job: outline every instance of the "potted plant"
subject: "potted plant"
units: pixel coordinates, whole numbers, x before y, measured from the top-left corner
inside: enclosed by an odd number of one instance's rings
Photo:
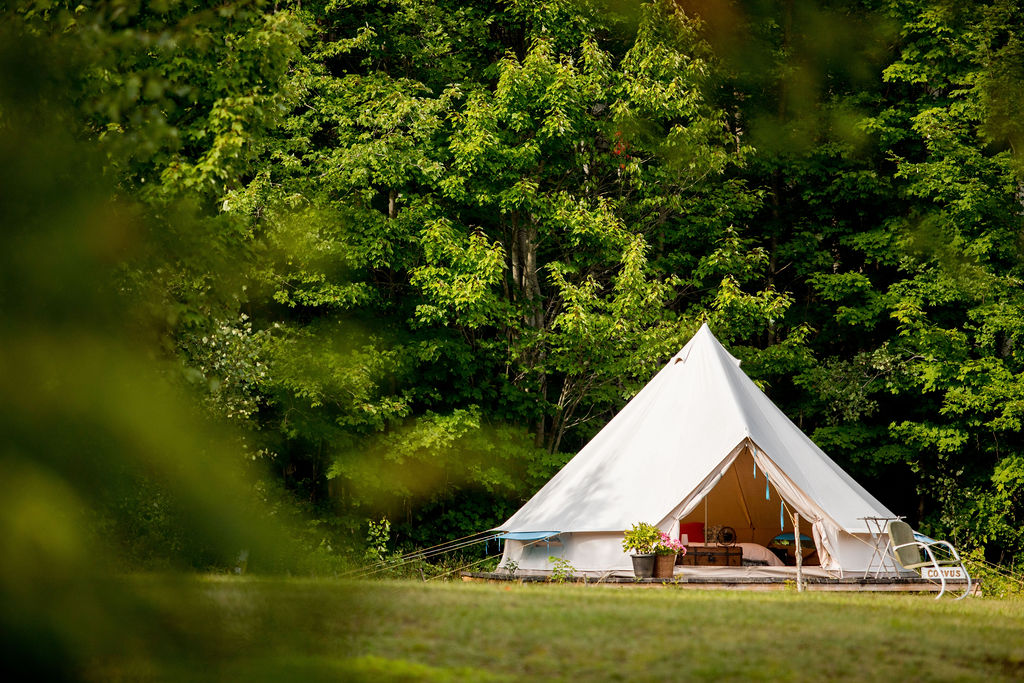
[[[661,531],[656,527],[648,523],[641,522],[633,525],[631,529],[625,532],[622,547],[625,552],[633,551],[631,557],[635,576],[639,578],[649,578],[653,575],[655,558],[655,547],[660,541]]]
[[[671,538],[668,534],[660,533],[660,538],[654,549],[656,557],[655,559],[654,578],[672,578],[677,556],[686,554],[686,547],[679,540]]]

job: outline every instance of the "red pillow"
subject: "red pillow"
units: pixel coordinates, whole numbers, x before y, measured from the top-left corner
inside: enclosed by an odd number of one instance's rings
[[[680,538],[684,535],[688,536],[688,544],[703,543],[705,539],[704,532],[704,522],[693,522],[691,523],[680,523]]]

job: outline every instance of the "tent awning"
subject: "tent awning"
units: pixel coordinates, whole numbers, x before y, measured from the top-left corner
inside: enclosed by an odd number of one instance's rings
[[[536,532],[509,532],[498,535],[498,538],[504,540],[533,541],[545,540],[558,535],[563,532],[557,531],[540,531]]]

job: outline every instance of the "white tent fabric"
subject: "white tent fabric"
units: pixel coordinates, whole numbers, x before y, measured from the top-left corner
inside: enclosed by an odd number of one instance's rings
[[[667,532],[677,532],[680,520],[692,519],[712,503],[722,515],[728,507],[742,526],[749,526],[749,540],[764,543],[773,519],[779,519],[779,496],[809,524],[823,569],[853,571],[866,569],[874,550],[864,517],[893,517],[892,513],[839,467],[790,421],[740,369],[738,360],[729,354],[705,324],[645,387],[580,452],[498,530],[511,532],[560,531],[557,544],[507,541],[504,560],[515,560],[521,569],[548,569],[551,554],[564,559],[583,572],[630,568],[630,559],[621,549],[622,533],[638,521],[650,522]],[[752,494],[758,476],[769,500]]]

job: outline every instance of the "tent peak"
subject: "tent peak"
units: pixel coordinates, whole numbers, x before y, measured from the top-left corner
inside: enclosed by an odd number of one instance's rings
[[[727,360],[737,367],[741,366],[741,361],[731,354],[722,344],[710,329],[708,323],[704,322],[690,340],[676,356],[676,362],[688,360],[693,350],[702,349],[697,353],[706,354]]]
[[[703,322],[687,343],[676,353],[675,353],[670,361],[671,364],[684,363],[688,360],[692,350],[696,347],[707,347],[709,344],[713,350],[716,347],[723,348],[708,326],[707,322]]]
[[[718,341],[717,339],[711,330],[707,322],[703,322],[698,329],[696,333],[691,337],[691,341],[703,337],[710,336],[712,340]]]

